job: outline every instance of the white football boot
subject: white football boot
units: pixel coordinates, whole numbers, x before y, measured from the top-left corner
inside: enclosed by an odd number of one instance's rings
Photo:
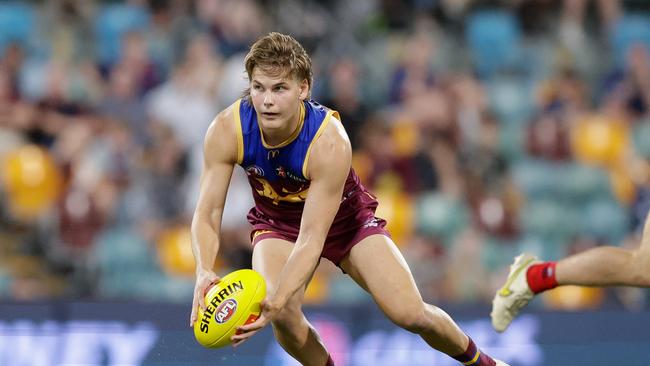
[[[526,274],[529,267],[541,261],[535,256],[524,253],[515,258],[514,262],[510,267],[510,271],[505,284],[496,294],[493,300],[493,305],[491,315],[492,324],[495,330],[499,332],[504,332],[516,316],[517,316],[521,309],[527,305],[534,296],[528,284]]]
[[[495,359],[494,358],[495,364],[497,366],[509,366],[509,365],[502,361]]]

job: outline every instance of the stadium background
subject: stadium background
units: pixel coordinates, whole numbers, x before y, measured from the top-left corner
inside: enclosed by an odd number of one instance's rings
[[[514,365],[648,365],[650,357],[636,350],[648,346],[648,290],[561,288],[538,299],[513,330],[499,336],[488,328],[489,303],[514,255],[524,250],[552,259],[599,245],[635,246],[650,203],[650,4],[642,0],[536,0],[526,1],[418,0],[296,1],[206,0],[56,1],[0,1],[0,365],[90,364],[200,364],[208,360],[225,365],[282,365],[268,330],[240,350],[204,351],[195,344],[186,325],[193,288],[193,265],[188,228],[196,196],[203,133],[216,113],[236,99],[247,84],[242,66],[243,54],[254,39],[272,29],[293,34],[311,53],[315,70],[314,100],[340,111],[354,147],[354,166],[364,183],[380,197],[379,211],[410,264],[425,300],[442,306],[465,324],[479,342]],[[452,364],[386,323],[368,297],[333,266],[322,263],[305,297],[330,346],[339,348],[341,365]],[[237,170],[230,192],[223,224],[223,242],[216,271],[221,274],[250,265],[249,229],[244,217],[252,202],[244,175]]]

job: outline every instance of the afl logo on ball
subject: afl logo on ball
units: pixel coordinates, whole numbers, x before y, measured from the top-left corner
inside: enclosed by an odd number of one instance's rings
[[[237,307],[237,301],[233,299],[228,299],[220,305],[217,309],[215,313],[215,321],[220,324],[222,324],[228,321],[236,311]]]

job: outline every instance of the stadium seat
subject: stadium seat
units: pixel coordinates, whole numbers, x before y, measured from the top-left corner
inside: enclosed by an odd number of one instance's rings
[[[582,231],[587,235],[609,245],[618,245],[624,238],[629,229],[630,224],[628,214],[625,209],[612,199],[599,199],[588,204],[583,208],[581,213]]]
[[[556,168],[556,175],[558,179],[558,198],[566,202],[573,202],[577,204],[583,204],[599,197],[612,197],[612,193],[610,187],[609,178],[605,170],[597,167],[570,162],[562,165]]]
[[[490,272],[494,272],[507,267],[511,264],[513,258],[519,254],[519,249],[516,242],[506,241],[493,238],[488,238],[485,242],[481,254],[484,267]]]
[[[119,59],[122,39],[127,32],[142,30],[146,28],[150,21],[148,12],[143,8],[136,6],[124,4],[112,4],[101,7],[98,12],[95,23],[95,27],[97,46],[97,55],[100,62],[106,64],[111,64]]]
[[[156,263],[156,254],[146,241],[130,230],[122,229],[112,229],[102,234],[98,240],[93,250],[93,256],[100,279],[100,291],[104,296],[112,297],[126,295],[139,296],[136,279],[149,273],[162,273]]]
[[[470,16],[466,22],[465,27],[466,42],[469,46],[475,62],[476,71],[481,78],[489,78],[494,74],[499,71],[516,67],[520,56],[520,43],[521,31],[520,26],[514,14],[508,12],[495,10],[488,10],[478,12]]]
[[[0,2],[0,55],[2,55],[6,46],[14,42],[26,47],[31,38],[34,28],[35,19],[34,10],[31,5],[21,2],[12,2]]]
[[[641,156],[650,159],[650,120],[644,120],[636,123],[633,129],[633,134],[632,132],[634,147],[636,152]]]
[[[532,113],[532,104],[533,98],[532,93],[532,89],[525,78],[521,77],[507,76],[498,76],[486,83],[486,93],[488,96],[491,109],[495,112],[500,121],[508,126],[525,124],[529,120]]]
[[[527,203],[522,213],[522,221],[526,232],[543,240],[548,240],[560,242],[566,241],[579,233],[581,227],[580,222],[580,213],[573,206],[553,200],[535,200]]]
[[[526,234],[517,242],[518,248],[517,253],[531,253],[536,255],[540,258],[551,260],[562,258],[568,254],[569,241],[565,239],[553,239],[546,238],[544,239],[534,235]]]
[[[329,281],[328,296],[328,301],[337,304],[347,304],[364,303],[369,300],[369,295],[358,285],[347,276],[335,276]]]
[[[532,159],[523,159],[513,166],[513,175],[515,184],[519,187],[528,199],[533,199],[552,198],[555,194],[559,177],[555,172],[558,164],[549,161],[538,159]]]
[[[465,203],[439,193],[428,193],[422,195],[420,199],[416,204],[417,220],[416,226],[418,231],[426,235],[437,237],[448,245],[460,231],[465,228],[468,223],[469,213]]]

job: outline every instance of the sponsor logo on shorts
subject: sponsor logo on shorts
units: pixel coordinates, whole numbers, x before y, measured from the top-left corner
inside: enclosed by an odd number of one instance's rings
[[[228,321],[236,311],[237,307],[237,301],[233,299],[229,299],[220,304],[215,313],[215,321],[220,324],[222,324]]]
[[[378,227],[379,225],[379,220],[376,218],[374,218],[364,224],[363,227],[363,228]]]

